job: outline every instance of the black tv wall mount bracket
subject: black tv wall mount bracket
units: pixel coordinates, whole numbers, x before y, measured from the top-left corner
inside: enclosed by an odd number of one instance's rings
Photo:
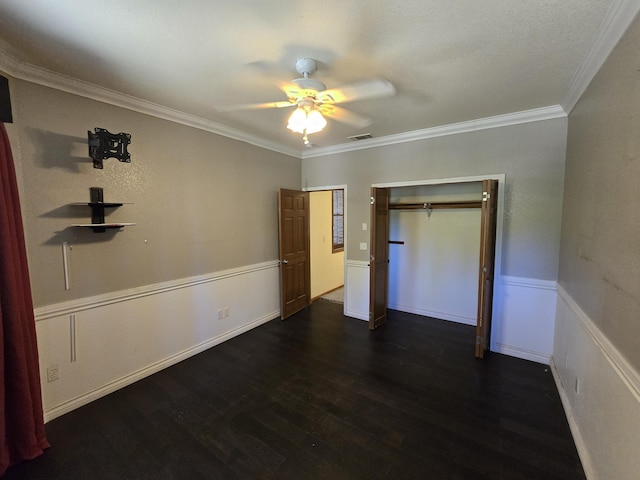
[[[88,131],[89,156],[93,159],[93,168],[103,169],[103,160],[107,158],[117,158],[120,162],[131,163],[130,155],[127,150],[127,146],[131,143],[131,135],[126,133],[113,134],[102,128],[95,128],[95,133]]]

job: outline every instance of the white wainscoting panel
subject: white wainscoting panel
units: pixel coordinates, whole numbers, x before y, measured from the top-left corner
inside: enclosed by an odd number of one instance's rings
[[[556,301],[556,282],[552,281],[505,276],[495,278],[494,291],[493,316],[491,338],[491,350],[497,352],[549,365],[553,350]]]
[[[344,315],[366,321],[369,319],[369,263],[364,261],[346,260],[345,297]]]
[[[553,350],[556,301],[556,281],[503,276],[497,278],[494,287],[493,320],[491,336],[491,350],[500,353],[549,365]],[[369,297],[369,267],[367,262],[347,260],[345,315],[368,321]],[[467,319],[450,317],[446,313],[418,310],[410,312],[463,323],[473,323]],[[411,311],[403,307],[402,311]]]
[[[277,262],[269,262],[198,277],[160,284],[42,308],[35,310],[45,417],[48,421],[160,370],[207,349],[279,316],[279,268]],[[47,382],[47,368],[57,366],[60,379]]]
[[[640,444],[640,372],[635,371],[563,288],[558,285],[558,299],[552,369],[586,475],[589,480],[599,479],[634,480],[640,477],[640,456],[637,449]]]

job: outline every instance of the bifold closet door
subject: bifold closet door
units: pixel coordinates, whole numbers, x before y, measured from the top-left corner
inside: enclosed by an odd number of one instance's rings
[[[389,189],[373,187],[371,191],[371,213],[370,259],[369,263],[370,269],[370,295],[369,318],[369,329],[373,330],[385,323],[387,318],[388,269],[389,245]]]
[[[497,203],[498,180],[483,180],[483,192],[481,220],[480,252],[478,294],[478,307],[475,356],[482,359],[486,351],[490,346],[490,337],[492,313],[493,291],[496,235]]]

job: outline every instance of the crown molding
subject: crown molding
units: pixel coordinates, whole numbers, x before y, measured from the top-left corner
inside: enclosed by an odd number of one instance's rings
[[[562,105],[567,114],[571,112],[593,79],[640,11],[640,3],[636,0],[616,0],[610,7],[601,24],[598,35],[591,50],[574,76]]]
[[[640,3],[636,0],[616,0],[611,6],[602,22],[598,36],[591,50],[574,76],[566,96],[562,104],[531,110],[408,132],[367,140],[304,151],[300,151],[199,117],[63,75],[41,68],[20,60],[12,48],[4,42],[0,42],[0,69],[13,77],[142,113],[213,133],[287,155],[304,159],[437,137],[563,117],[568,115],[640,11]]]
[[[558,105],[490,117],[413,131],[344,144],[314,149],[301,154],[303,159],[378,147],[420,140],[508,126],[566,117],[566,113],[562,107]]]
[[[2,42],[0,46],[0,69],[15,78],[87,98],[112,105],[209,132],[297,158],[301,158],[300,151],[226,126],[197,116],[192,115],[142,99],[112,90],[87,82],[51,71],[20,60],[18,56],[8,48],[6,43]]]

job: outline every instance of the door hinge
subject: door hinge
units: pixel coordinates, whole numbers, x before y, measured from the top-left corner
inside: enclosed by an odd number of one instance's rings
[[[371,320],[373,317],[373,312],[370,311],[369,314],[369,319]]]
[[[372,196],[370,198],[370,204],[373,205],[375,204],[375,198],[376,197]]]
[[[482,338],[481,336],[477,336],[476,343],[477,345],[481,345],[482,343]]]
[[[482,193],[483,197],[482,200],[483,202],[487,202],[491,197],[490,193],[485,191],[485,192]]]

